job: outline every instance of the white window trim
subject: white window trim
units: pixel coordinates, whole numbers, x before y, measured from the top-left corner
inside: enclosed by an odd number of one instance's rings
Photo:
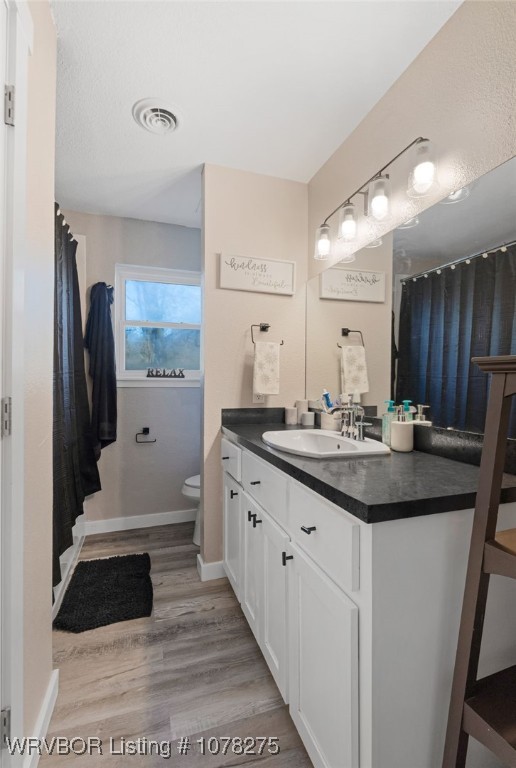
[[[147,282],[152,282],[195,285],[201,285],[201,273],[194,271],[120,264],[116,263],[115,268],[115,291],[114,304],[115,326],[115,345],[117,376],[117,387],[200,387],[201,371],[185,370],[185,379],[147,378],[144,371],[128,371],[124,370],[125,354],[125,286],[126,280],[143,280]],[[137,325],[153,327],[163,325],[160,323],[141,323]],[[181,328],[198,327],[182,323]]]

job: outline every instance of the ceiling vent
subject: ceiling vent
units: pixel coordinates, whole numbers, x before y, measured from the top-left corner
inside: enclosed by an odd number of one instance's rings
[[[178,118],[173,112],[159,104],[156,99],[145,99],[137,102],[133,108],[133,116],[138,125],[152,133],[161,135],[173,132],[178,128]]]

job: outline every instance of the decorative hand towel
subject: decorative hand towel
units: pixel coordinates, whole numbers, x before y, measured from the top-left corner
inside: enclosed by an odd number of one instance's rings
[[[253,379],[253,390],[254,394],[271,395],[279,394],[279,356],[280,344],[272,342],[255,342],[254,372]]]
[[[342,393],[347,395],[356,393],[361,394],[369,391],[369,387],[367,370],[367,366],[364,347],[357,345],[342,346],[341,368]]]

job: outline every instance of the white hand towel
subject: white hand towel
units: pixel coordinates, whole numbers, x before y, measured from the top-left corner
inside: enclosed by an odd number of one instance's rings
[[[279,356],[280,344],[272,342],[255,342],[254,372],[253,379],[253,390],[255,394],[270,395],[275,395],[279,394]]]
[[[347,395],[356,393],[360,394],[368,392],[369,388],[365,350],[364,346],[354,345],[342,346],[341,366],[342,392]]]

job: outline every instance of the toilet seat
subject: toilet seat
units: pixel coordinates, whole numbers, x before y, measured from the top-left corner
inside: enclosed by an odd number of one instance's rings
[[[197,474],[197,475],[187,478],[184,483],[187,486],[194,488],[200,489],[200,474]]]
[[[200,499],[200,474],[190,477],[185,480],[182,489],[182,493],[185,497],[199,501]]]

